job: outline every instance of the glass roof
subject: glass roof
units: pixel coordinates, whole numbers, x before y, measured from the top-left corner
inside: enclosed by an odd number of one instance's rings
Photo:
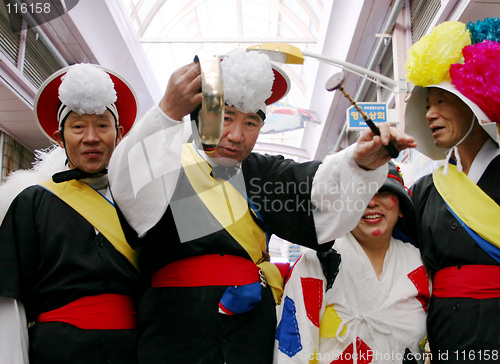
[[[129,11],[130,16],[161,89],[165,89],[171,73],[179,67],[192,61],[196,54],[212,53],[223,54],[236,48],[269,42],[289,43],[303,50],[314,51],[320,38],[321,20],[326,0],[201,0],[179,1],[157,0],[122,0]],[[287,118],[294,119],[290,122],[298,127],[288,130],[277,128],[262,133],[256,148],[260,151],[287,153],[286,149],[274,148],[265,148],[271,144],[301,148],[304,124],[315,120],[301,115],[297,116],[297,108],[308,110],[308,81],[313,79],[317,65],[306,58],[304,65],[281,65],[290,78],[292,85],[289,93],[275,109],[279,109],[278,124]],[[272,110],[268,110],[268,122],[271,121]],[[291,112],[283,110],[292,105]],[[293,153],[286,155],[295,158]]]

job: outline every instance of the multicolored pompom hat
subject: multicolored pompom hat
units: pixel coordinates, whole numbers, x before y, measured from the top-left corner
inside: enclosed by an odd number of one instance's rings
[[[479,122],[493,140],[498,144],[500,140],[499,134],[500,120],[500,18],[489,18],[482,21],[472,22],[465,24],[461,22],[445,22],[435,27],[430,34],[423,37],[410,48],[409,54],[406,64],[406,73],[408,80],[415,85],[408,102],[405,114],[405,132],[414,137],[418,144],[417,150],[434,160],[446,159],[446,151],[435,146],[431,131],[427,125],[426,116],[427,88],[434,87],[440,88],[453,93],[469,106]]]
[[[131,85],[122,77],[116,73],[100,65],[88,64],[76,64],[60,70],[51,75],[42,85],[35,96],[34,108],[36,121],[44,134],[52,141],[56,142],[53,136],[54,132],[61,128],[66,116],[72,111],[82,114],[102,114],[107,108],[113,115],[118,125],[122,126],[124,130],[124,135],[130,130],[138,115],[138,102],[137,97]]]

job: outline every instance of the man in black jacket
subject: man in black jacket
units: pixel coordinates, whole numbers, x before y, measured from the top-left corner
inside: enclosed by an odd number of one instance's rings
[[[139,363],[176,362],[203,363],[270,363],[272,359],[276,324],[275,305],[279,303],[282,291],[282,280],[278,270],[269,260],[267,242],[272,233],[294,243],[317,248],[353,228],[371,197],[385,181],[389,157],[382,147],[393,135],[401,149],[414,145],[412,139],[389,129],[386,125],[381,126],[381,138],[367,132],[363,134],[357,146],[319,162],[297,163],[279,156],[264,155],[252,152],[260,130],[264,123],[266,105],[278,101],[288,91],[288,77],[278,68],[272,65],[266,55],[246,52],[240,49],[223,57],[221,65],[224,84],[224,122],[221,136],[215,150],[205,151],[200,143],[183,144],[183,117],[193,111],[202,101],[200,66],[196,61],[174,72],[161,102],[140,122],[117,150],[110,164],[110,181],[113,194],[124,219],[127,235],[144,248],[141,264],[145,274],[151,277],[151,286],[143,297],[139,314]]]

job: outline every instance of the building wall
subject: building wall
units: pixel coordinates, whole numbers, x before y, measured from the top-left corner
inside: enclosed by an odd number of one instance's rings
[[[28,149],[4,132],[0,131],[0,135],[1,175],[1,182],[5,181],[9,174],[14,171],[20,169],[27,169],[31,168],[34,161],[34,153]]]

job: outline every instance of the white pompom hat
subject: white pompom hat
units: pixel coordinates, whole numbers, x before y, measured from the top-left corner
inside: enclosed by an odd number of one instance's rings
[[[124,135],[130,130],[138,115],[138,102],[136,94],[130,84],[122,77],[113,71],[99,65],[89,64],[76,64],[60,70],[51,75],[42,85],[35,96],[34,109],[36,121],[44,134],[51,140],[56,142],[53,136],[54,132],[61,128],[66,116],[72,111],[82,114],[102,114],[106,109],[110,110],[118,124],[124,128]]]
[[[283,98],[290,91],[290,79],[283,70],[271,63],[267,55],[255,52],[248,52],[242,48],[237,49],[222,57],[222,61],[221,65],[224,85],[224,100],[227,105],[233,106],[244,113],[259,112],[265,113],[266,106],[276,102]]]

